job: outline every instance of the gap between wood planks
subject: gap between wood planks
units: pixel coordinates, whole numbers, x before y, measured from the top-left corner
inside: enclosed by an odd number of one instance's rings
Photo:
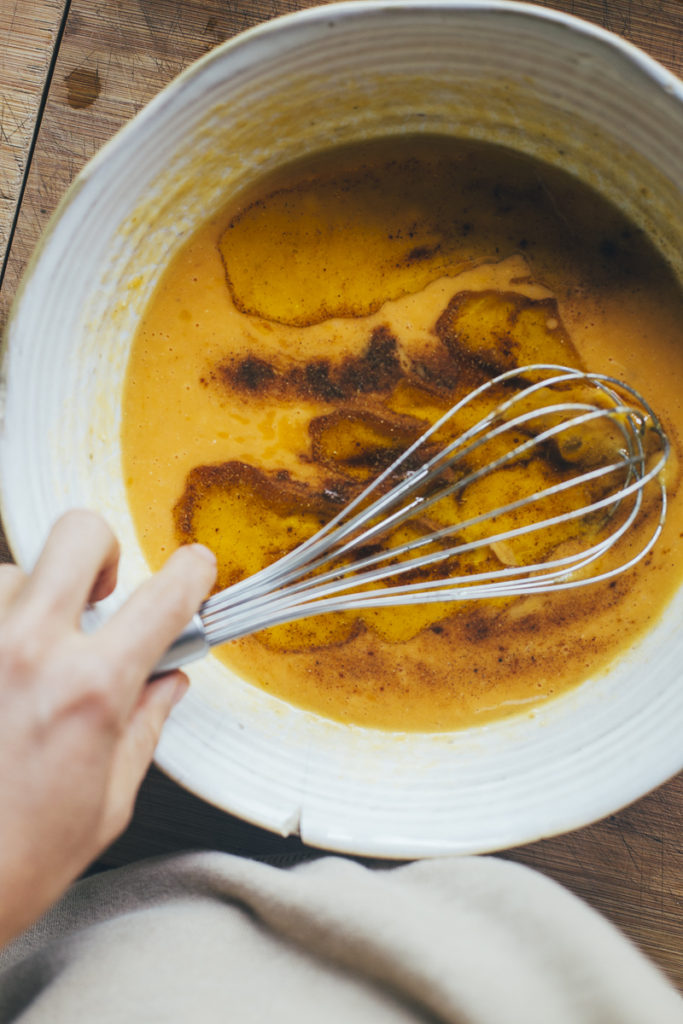
[[[7,128],[9,102],[4,91],[0,101],[0,138],[5,144],[0,164],[2,198],[6,203],[3,221],[0,225],[0,245],[3,245],[3,228],[5,229],[4,248],[0,263],[0,285],[1,289],[36,144],[60,46],[69,11],[71,0],[61,0],[62,6],[51,47],[46,57],[46,70],[35,109],[32,131],[12,146],[8,140],[22,125],[14,115],[17,123]],[[49,25],[42,38],[23,32],[21,40],[14,32],[20,0],[16,1],[5,27],[5,48],[1,65],[0,88],[6,85],[13,98],[15,91],[26,94],[30,103],[36,92],[36,68],[42,65],[44,35],[48,40],[51,34]],[[5,176],[10,177],[10,166],[12,162],[19,164],[20,171],[13,181],[4,181]],[[22,4],[24,16],[29,15],[32,23],[36,20],[33,4]],[[51,10],[58,12],[59,6],[48,3],[44,16]],[[24,123],[31,119],[31,109],[18,115],[26,117]],[[17,66],[23,59],[23,67]]]

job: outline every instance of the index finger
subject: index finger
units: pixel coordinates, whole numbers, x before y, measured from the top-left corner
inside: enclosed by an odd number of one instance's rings
[[[16,599],[15,611],[20,614],[25,611],[35,623],[44,623],[48,618],[70,624],[77,624],[91,595],[102,596],[96,592],[111,589],[119,559],[119,547],[116,538],[104,519],[94,512],[77,509],[65,513],[54,525],[33,570],[27,577]]]

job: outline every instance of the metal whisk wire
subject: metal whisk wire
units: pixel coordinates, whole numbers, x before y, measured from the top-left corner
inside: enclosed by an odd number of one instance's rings
[[[669,453],[669,442],[653,410],[633,388],[611,377],[553,364],[535,364],[504,372],[469,393],[442,416],[312,537],[267,567],[209,598],[186,631],[160,665],[160,671],[195,658],[211,646],[269,627],[315,614],[407,604],[489,599],[562,590],[609,579],[631,568],[647,554],[661,533],[666,514],[666,489],[660,475]],[[607,420],[623,440],[615,459],[514,500],[396,545],[348,559],[446,498],[458,496],[476,482],[527,457],[567,432]],[[605,513],[606,528],[594,544],[530,564],[506,565],[432,579],[386,585],[384,581],[561,525],[599,513]],[[534,516],[526,523],[470,539],[461,536],[468,530],[619,473],[619,483],[606,494],[557,514]],[[623,562],[588,576],[585,571],[619,543],[635,524],[643,508],[643,488],[658,477],[660,509],[654,528],[638,549]],[[513,384],[519,388],[433,454],[433,440],[454,417],[497,387]],[[509,433],[514,439],[510,447],[490,461],[448,480],[449,472]],[[557,393],[574,384],[588,385],[601,396],[599,403],[582,400],[556,401]],[[660,448],[653,459],[644,444],[645,435],[658,438]],[[546,392],[553,397],[551,403],[522,407]],[[413,470],[416,453],[427,446],[424,460]],[[551,424],[533,432],[533,424],[546,420]],[[615,513],[632,501],[621,520]],[[437,481],[441,482],[435,491],[428,490]]]

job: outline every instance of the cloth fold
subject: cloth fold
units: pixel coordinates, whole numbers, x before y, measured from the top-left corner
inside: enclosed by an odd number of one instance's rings
[[[369,867],[339,857],[323,857],[284,869],[222,853],[194,853],[151,860],[82,880],[35,926],[0,954],[0,1022],[35,1024],[192,1022],[254,1024],[276,1016],[280,1024],[340,1024],[440,1022],[479,1024],[682,1024],[683,1000],[659,972],[621,934],[586,905],[552,881],[523,866],[492,857],[443,858],[389,867]]]

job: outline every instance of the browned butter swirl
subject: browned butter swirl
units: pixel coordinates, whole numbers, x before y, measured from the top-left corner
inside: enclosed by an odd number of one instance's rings
[[[680,291],[652,246],[611,207],[563,174],[496,147],[437,138],[376,143],[327,154],[282,171],[200,229],[169,267],[145,315],[131,355],[123,412],[123,453],[130,503],[144,549],[154,567],[176,543],[198,539],[217,551],[220,588],[251,573],[308,537],[464,393],[502,370],[544,360],[618,374],[654,399],[676,448],[683,414],[671,377],[683,371]],[[445,730],[527,710],[606,667],[660,612],[680,578],[681,537],[672,524],[680,509],[676,456],[668,475],[673,505],[664,539],[646,565],[619,580],[565,595],[481,604],[429,605],[320,616],[279,627],[227,646],[219,656],[241,675],[288,701],[340,720],[383,728]],[[475,491],[404,529],[424,532],[505,496]],[[550,479],[575,457],[554,449],[510,470],[505,493],[515,493],[515,471]],[[521,557],[523,551],[489,550],[473,559],[469,571]]]

